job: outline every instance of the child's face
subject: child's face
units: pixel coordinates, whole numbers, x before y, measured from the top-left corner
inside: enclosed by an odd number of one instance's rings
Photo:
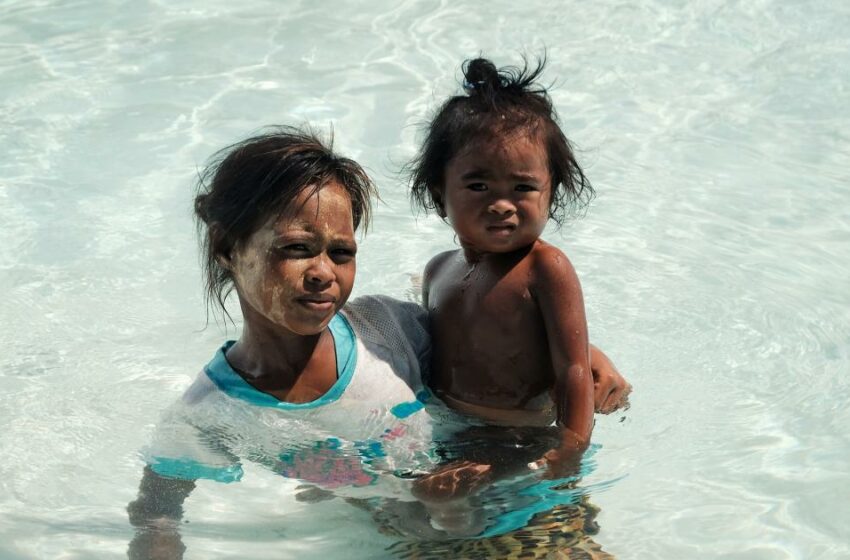
[[[356,268],[356,255],[351,199],[340,184],[333,180],[315,193],[308,187],[299,194],[282,215],[276,215],[254,233],[234,252],[230,265],[246,322],[263,319],[278,327],[299,335],[308,335],[320,333],[347,300],[353,287]]]
[[[546,151],[541,141],[534,135],[522,133],[498,136],[471,144],[452,158],[445,168],[445,183],[439,196],[444,210],[463,247],[468,250],[485,253],[490,252],[501,253],[510,252],[529,245],[539,238],[548,220],[551,191],[551,179]]]

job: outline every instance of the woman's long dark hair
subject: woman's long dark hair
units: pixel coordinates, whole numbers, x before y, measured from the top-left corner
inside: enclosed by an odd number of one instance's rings
[[[202,249],[202,261],[205,279],[208,310],[218,307],[229,318],[224,303],[233,288],[232,272],[218,261],[221,256],[228,256],[274,214],[281,214],[301,191],[308,188],[317,190],[329,181],[335,180],[344,187],[350,196],[355,229],[362,223],[368,224],[371,211],[371,197],[376,195],[375,187],[362,167],[353,160],[339,156],[332,151],[332,139],[325,144],[314,132],[288,126],[269,127],[265,132],[224,148],[215,154],[199,176],[194,208]]]

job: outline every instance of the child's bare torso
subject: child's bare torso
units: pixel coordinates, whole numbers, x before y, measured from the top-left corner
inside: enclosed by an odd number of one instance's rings
[[[429,263],[425,279],[426,304],[430,315],[434,345],[432,386],[439,396],[454,408],[492,423],[511,425],[550,425],[555,419],[555,408],[551,394],[555,379],[543,318],[534,294],[533,263],[536,251],[547,244],[539,241],[526,249],[508,254],[489,254],[474,262],[469,262],[460,250],[438,255]]]

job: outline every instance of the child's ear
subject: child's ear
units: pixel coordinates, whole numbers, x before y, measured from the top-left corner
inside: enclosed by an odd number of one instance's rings
[[[430,192],[432,200],[433,200],[435,209],[439,217],[443,219],[447,217],[443,200],[442,189],[432,189]]]

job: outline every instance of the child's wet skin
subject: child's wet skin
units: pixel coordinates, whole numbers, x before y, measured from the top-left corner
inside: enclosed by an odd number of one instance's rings
[[[483,57],[464,63],[464,94],[450,98],[432,119],[426,140],[414,164],[411,184],[413,197],[448,220],[462,248],[437,255],[427,264],[423,285],[423,302],[429,311],[434,345],[432,387],[451,407],[490,423],[515,426],[543,426],[555,420],[560,428],[560,440],[542,458],[560,474],[587,447],[593,426],[593,390],[583,298],[577,274],[562,251],[539,238],[550,218],[559,221],[573,202],[581,202],[593,192],[560,127],[546,88],[534,83],[544,64],[534,69],[499,68]]]
[[[469,258],[474,258],[476,253],[506,252],[530,245],[540,236],[549,218],[548,208],[551,196],[551,182],[546,153],[539,135],[523,130],[474,142],[450,160],[445,169],[445,184],[438,195],[442,201],[443,209]]]

